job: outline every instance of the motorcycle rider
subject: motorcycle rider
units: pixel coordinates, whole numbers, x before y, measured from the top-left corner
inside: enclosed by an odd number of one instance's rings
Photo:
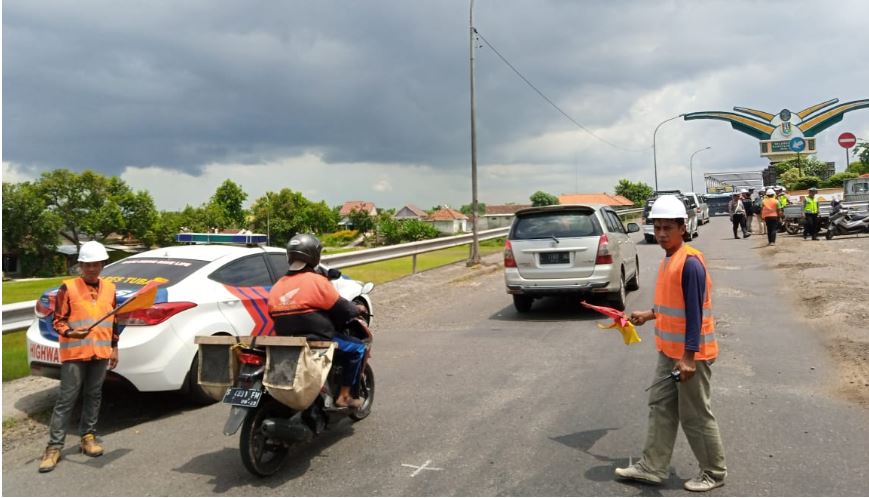
[[[351,397],[351,389],[357,382],[365,353],[365,346],[361,341],[342,332],[347,322],[358,316],[362,310],[357,305],[341,296],[327,278],[316,271],[321,258],[322,244],[313,234],[298,234],[291,238],[287,246],[289,270],[271,289],[268,299],[269,314],[273,319],[277,335],[302,336],[315,340],[328,340],[337,343],[336,361],[342,361],[344,368],[340,391],[334,402],[337,407],[359,408],[363,403],[363,399]]]

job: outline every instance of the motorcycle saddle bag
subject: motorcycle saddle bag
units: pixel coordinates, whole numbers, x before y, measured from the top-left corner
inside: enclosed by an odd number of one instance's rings
[[[330,342],[327,348],[312,348],[306,343],[299,345],[266,345],[267,355],[263,384],[268,390],[272,397],[281,403],[295,410],[304,410],[312,404],[318,395],[328,376],[332,364],[335,347],[335,343]]]

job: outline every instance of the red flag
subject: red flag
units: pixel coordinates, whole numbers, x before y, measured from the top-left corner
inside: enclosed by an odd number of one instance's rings
[[[626,345],[642,341],[638,335],[634,326],[627,318],[624,312],[608,307],[591,305],[582,300],[581,305],[605,315],[613,319],[613,323],[608,326],[597,324],[599,328],[609,329],[614,328],[618,328],[622,335]]]

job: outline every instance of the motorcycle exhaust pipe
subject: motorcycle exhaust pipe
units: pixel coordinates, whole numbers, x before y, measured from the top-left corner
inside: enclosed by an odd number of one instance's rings
[[[313,437],[313,432],[306,426],[299,422],[294,422],[288,419],[265,419],[262,423],[261,430],[266,436],[289,442],[305,442],[310,441]]]

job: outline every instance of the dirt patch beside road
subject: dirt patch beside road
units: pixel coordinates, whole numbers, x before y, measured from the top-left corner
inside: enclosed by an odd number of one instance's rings
[[[794,303],[794,307],[806,323],[821,334],[829,351],[839,368],[835,390],[845,398],[869,409],[869,291],[867,268],[869,264],[869,237],[838,237],[831,240],[803,241],[802,237],[779,234],[776,247],[761,247],[761,254],[779,274],[782,283],[780,287]]]

